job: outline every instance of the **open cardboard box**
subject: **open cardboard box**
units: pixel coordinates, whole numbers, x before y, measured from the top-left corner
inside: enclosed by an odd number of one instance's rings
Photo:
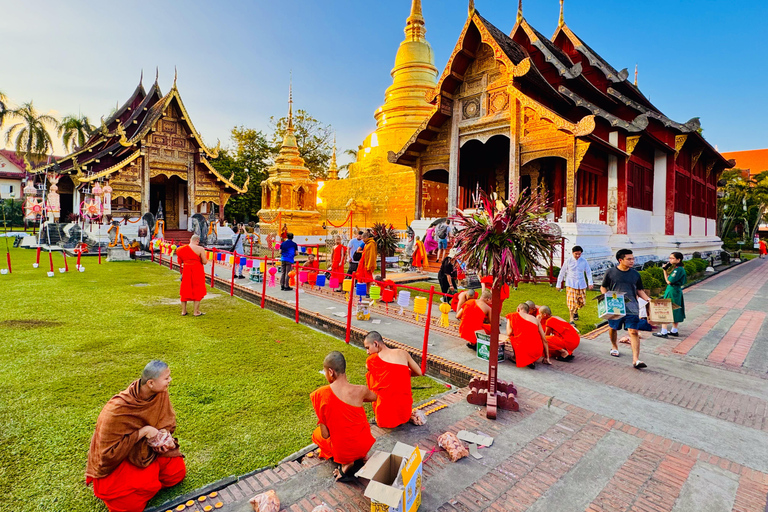
[[[609,291],[608,293],[599,295],[593,299],[598,301],[597,307],[598,309],[598,318],[605,320],[614,320],[622,318],[626,315],[625,297],[625,292],[619,292]]]
[[[424,452],[417,447],[398,442],[390,453],[377,451],[356,474],[357,477],[370,480],[364,494],[367,498],[371,499],[371,512],[414,512],[418,510],[421,503],[422,473],[422,464]],[[408,459],[401,473],[404,488],[400,489],[393,486],[398,474],[403,459]]]

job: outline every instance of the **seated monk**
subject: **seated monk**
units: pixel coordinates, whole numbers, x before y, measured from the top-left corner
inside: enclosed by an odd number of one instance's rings
[[[559,317],[553,316],[551,310],[548,306],[540,306],[538,318],[545,333],[546,339],[551,352],[557,353],[555,360],[569,362],[574,359],[573,352],[578,346],[580,342],[580,336],[578,331],[567,321]]]
[[[466,302],[471,299],[475,299],[477,295],[475,289],[467,289],[453,295],[451,302],[451,307],[454,312],[458,313],[463,307]]]
[[[308,282],[310,286],[314,286],[317,280],[317,276],[319,271],[319,261],[314,254],[309,254],[307,263],[304,266],[304,270],[308,271]]]
[[[371,434],[370,425],[363,407],[364,402],[373,402],[377,399],[376,395],[365,386],[349,384],[346,375],[346,360],[340,352],[334,351],[327,355],[323,363],[325,376],[330,385],[322,387],[311,393],[310,397],[318,419],[318,426],[312,434],[312,440],[320,449],[320,458],[332,458],[339,467],[333,473],[338,482],[353,482],[355,478],[354,474],[361,468],[375,440]]]
[[[485,275],[480,280],[482,291],[488,290],[492,290],[493,286],[494,278],[490,275]],[[510,295],[510,288],[508,284],[504,283],[501,286],[500,294],[500,298],[503,308],[503,303]]]
[[[408,422],[412,413],[413,398],[411,388],[411,376],[422,376],[421,370],[407,351],[400,349],[394,349],[387,347],[379,333],[371,330],[364,339],[364,345],[369,355],[366,362],[367,369],[366,380],[368,388],[378,396],[377,400],[373,404],[373,408],[377,425],[382,428],[394,428]]]
[[[527,366],[533,369],[537,361],[544,356],[543,363],[550,364],[548,344],[538,319],[530,314],[526,302],[518,306],[516,313],[507,314],[507,326],[506,331],[514,351],[515,360],[517,367]]]
[[[475,331],[482,330],[489,334],[491,327],[488,322],[491,314],[491,294],[490,290],[485,290],[479,299],[470,299],[465,302],[462,309],[457,313],[456,318],[460,320],[459,331],[460,336],[467,341],[467,347],[471,349],[476,349],[477,340],[475,335]]]
[[[539,310],[534,302],[535,301],[529,300],[524,303],[528,306],[528,312],[531,316],[538,317]]]
[[[99,415],[89,449],[86,472],[86,485],[93,483],[95,497],[102,499],[110,512],[142,512],[146,504],[161,488],[174,486],[182,481],[186,474],[186,468],[176,440],[157,448],[152,448],[148,442],[157,436],[160,429],[173,433],[176,427],[176,418],[167,390],[171,380],[169,367],[161,361],[151,361],[144,369],[141,377],[108,401]]]

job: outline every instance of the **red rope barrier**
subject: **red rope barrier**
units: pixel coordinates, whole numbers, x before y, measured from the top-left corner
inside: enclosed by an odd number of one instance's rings
[[[340,228],[345,226],[348,220],[350,220],[352,215],[352,212],[350,211],[344,221],[342,222],[338,225],[334,224],[328,219],[326,219],[327,223],[331,226],[336,228]]]

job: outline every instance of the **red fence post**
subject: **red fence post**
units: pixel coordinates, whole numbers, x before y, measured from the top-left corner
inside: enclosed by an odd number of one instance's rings
[[[266,255],[264,258],[264,270],[262,273],[262,287],[261,306],[262,310],[265,306],[266,286],[267,282],[268,258]]]
[[[149,244],[151,256],[151,260],[154,264],[155,259],[154,252],[154,244],[151,240]]]
[[[64,258],[65,272],[68,272],[68,264],[66,254],[66,252],[62,250],[63,258]]]
[[[351,331],[351,319],[352,305],[355,292],[355,279],[356,278],[352,277],[352,285],[351,289],[349,293],[349,298],[347,316],[347,321],[345,342],[348,344],[350,343]]]
[[[52,253],[49,248],[49,258],[50,268],[50,272],[54,272],[54,267],[52,257]]]
[[[39,268],[41,248],[39,245],[36,252],[36,263]]]
[[[230,296],[234,296],[234,289],[235,267],[235,263],[236,253],[233,253],[232,258],[233,258],[231,263],[232,267],[231,278],[230,292]]]
[[[159,263],[162,267],[163,261],[163,254],[164,250],[162,246],[159,252],[160,256],[159,259]]]
[[[429,334],[432,317],[431,316],[432,305],[434,294],[434,284],[430,289],[428,309],[427,311],[426,322],[423,345],[422,352],[421,364],[421,368],[422,374],[426,375],[427,362],[428,344]]]
[[[174,251],[172,248],[169,261],[169,269],[172,270],[173,270],[173,263],[174,255]]]
[[[211,269],[210,286],[213,290],[214,287],[214,283],[215,275],[214,273],[216,260],[217,257],[216,248],[213,248],[212,252],[211,265]],[[162,257],[162,251],[161,254],[161,259]]]
[[[295,283],[295,320],[298,325],[299,322],[299,289],[301,284],[299,278],[299,271],[297,271],[295,275],[296,276]],[[296,265],[296,269],[300,270],[300,266]]]
[[[9,274],[13,273],[12,272],[11,257],[10,252],[7,252],[6,254],[7,258],[7,262]]]
[[[98,264],[101,264],[101,246],[99,242],[98,247]]]

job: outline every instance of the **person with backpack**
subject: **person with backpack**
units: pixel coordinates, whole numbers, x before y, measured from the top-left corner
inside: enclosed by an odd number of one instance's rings
[[[438,225],[435,231],[438,241],[438,248],[437,261],[441,261],[447,256],[448,252],[448,244],[450,233],[450,219],[446,219],[445,223]]]

